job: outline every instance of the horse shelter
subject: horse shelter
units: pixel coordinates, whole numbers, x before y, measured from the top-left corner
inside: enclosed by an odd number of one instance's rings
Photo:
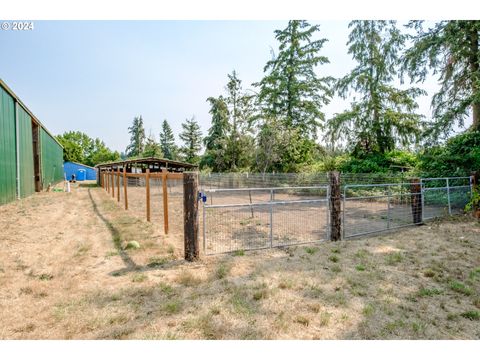
[[[102,187],[127,210],[137,217],[143,217],[150,222],[163,224],[165,234],[183,234],[183,173],[187,171],[195,171],[198,166],[188,163],[153,157],[148,157],[101,164],[97,165],[97,183]]]

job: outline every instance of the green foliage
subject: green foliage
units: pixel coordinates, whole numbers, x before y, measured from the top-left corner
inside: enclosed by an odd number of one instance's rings
[[[71,131],[55,137],[61,143],[64,148],[64,160],[76,162],[91,166],[101,163],[116,160],[120,158],[120,153],[111,151],[104,142],[97,138],[95,139],[90,138],[87,134],[77,131]]]
[[[429,297],[443,294],[443,292],[441,289],[433,288],[424,288],[422,287],[418,292],[418,296],[423,297]]]
[[[455,280],[452,280],[449,285],[450,285],[450,289],[454,291],[462,294],[468,296],[472,295],[474,293],[473,290],[463,283]]]
[[[142,116],[140,115],[139,117],[135,117],[133,121],[132,126],[128,128],[128,131],[131,136],[130,144],[126,147],[126,155],[129,157],[137,157],[141,156],[144,150],[145,144],[145,133]]]
[[[450,176],[469,176],[471,172],[480,170],[480,131],[471,131],[462,133],[451,138],[447,141],[445,145],[440,145],[427,148],[419,154],[420,161],[419,168],[424,176],[433,177],[449,175]]]
[[[157,157],[162,158],[163,154],[159,143],[156,142],[155,136],[151,133],[150,134],[146,140],[143,152],[141,153],[142,157]]]
[[[351,156],[340,162],[340,166],[338,167],[342,172],[349,173],[384,173],[397,172],[416,168],[418,164],[417,156],[411,152],[399,150],[393,150],[385,153],[359,154],[355,157]]]
[[[186,122],[181,125],[183,130],[180,135],[180,139],[184,142],[184,146],[181,149],[185,161],[193,164],[197,164],[200,160],[199,156],[199,152],[201,149],[202,134],[199,126],[195,119],[194,115],[191,119],[186,119]]]
[[[473,119],[472,130],[480,130],[480,86],[479,45],[480,21],[473,21],[439,21],[432,27],[425,30],[423,21],[411,21],[408,26],[417,32],[411,36],[412,46],[405,52],[403,69],[411,77],[412,81],[424,81],[432,69],[434,75],[438,75],[438,79],[441,85],[440,90],[432,97],[432,104],[434,121],[431,125],[427,133],[431,140],[436,141],[440,135],[447,135],[453,131],[455,123],[462,127],[465,119],[473,112]]]
[[[304,136],[299,129],[288,129],[279,121],[273,118],[264,120],[260,128],[256,141],[257,141],[255,153],[255,169],[261,172],[269,172],[273,171],[282,172],[297,172],[302,170],[306,167],[313,164],[316,156],[319,151],[318,147],[314,141]]]
[[[329,62],[328,58],[319,54],[327,39],[319,39],[315,40],[311,38],[319,32],[319,25],[311,26],[308,22],[301,20],[292,20],[284,30],[275,30],[275,37],[279,42],[279,53],[266,63],[264,70],[267,74],[259,83],[253,84],[260,89],[257,99],[264,117],[274,118],[281,122],[286,129],[296,128],[306,137],[315,137],[318,128],[325,117],[321,110],[322,106],[329,103],[331,96],[330,85],[334,78],[329,77],[318,77],[315,68],[318,66]]]
[[[162,124],[162,130],[160,134],[160,147],[164,157],[171,160],[177,160],[178,154],[178,149],[175,143],[175,137],[173,132],[169,124],[165,118]]]
[[[476,310],[472,310],[461,313],[460,316],[473,321],[474,320],[480,320],[480,312]]]
[[[480,208],[480,192],[477,186],[474,190],[473,188],[472,196],[469,202],[466,204],[465,209],[466,212],[471,212],[469,211],[475,210]]]
[[[252,129],[252,122],[254,111],[253,100],[253,96],[246,94],[242,88],[241,81],[238,77],[235,71],[228,75],[228,82],[225,88],[227,93],[225,98],[222,94],[218,98],[210,97],[206,100],[210,103],[210,113],[212,116],[212,125],[204,141],[206,147],[206,151],[201,163],[202,168],[209,167],[213,172],[224,171],[237,171],[241,169],[249,169],[252,163],[253,151],[253,138],[250,134]]]
[[[352,29],[348,40],[349,52],[358,64],[351,72],[337,82],[336,89],[343,98],[349,97],[352,90],[361,95],[359,101],[354,98],[350,109],[340,114],[336,114],[329,122],[327,137],[333,140],[344,139],[355,152],[373,153],[377,152],[382,153],[393,150],[397,144],[406,145],[416,141],[420,131],[421,115],[414,113],[418,108],[415,98],[426,93],[422,90],[417,88],[402,90],[394,88],[391,84],[396,79],[399,62],[399,52],[404,45],[405,37],[398,29],[394,21],[353,21],[349,25]]]

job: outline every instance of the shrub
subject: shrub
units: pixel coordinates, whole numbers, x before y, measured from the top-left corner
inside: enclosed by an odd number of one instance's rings
[[[451,138],[447,141],[445,145],[441,145],[428,148],[419,155],[419,168],[424,177],[433,177],[449,175],[450,176],[469,176],[471,172],[480,169],[480,131],[467,131]]]

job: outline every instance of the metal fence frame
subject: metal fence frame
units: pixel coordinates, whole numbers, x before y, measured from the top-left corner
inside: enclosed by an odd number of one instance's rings
[[[394,183],[380,184],[349,184],[343,186],[342,203],[342,239],[346,239],[369,234],[384,232],[394,229],[420,224],[427,220],[437,218],[440,216],[426,216],[425,194],[429,191],[445,191],[447,200],[448,215],[452,215],[452,211],[451,196],[452,190],[459,189],[464,189],[468,188],[471,196],[473,189],[473,176],[468,177],[462,177],[422,178],[417,182]],[[349,199],[352,200],[380,199],[387,198],[387,215],[386,228],[382,229],[356,233],[347,235],[346,214],[346,207]],[[396,195],[411,197],[420,195],[421,201],[421,218],[416,222],[412,207],[412,222],[404,225],[391,226],[391,199]],[[364,196],[356,196],[348,197],[347,193],[348,189],[357,188],[376,188],[374,187],[387,189],[387,194],[382,195]],[[393,194],[391,190],[394,187],[413,186],[416,185],[420,187],[420,192],[414,192],[410,189],[407,193]],[[429,181],[445,181],[446,186],[425,187],[425,183]],[[468,179],[468,185],[451,185],[451,180],[465,180]]]
[[[203,239],[203,250],[204,254],[209,255],[232,252],[228,251],[209,253],[207,251],[207,224],[206,213],[208,209],[225,208],[235,208],[268,206],[269,210],[269,246],[241,249],[246,251],[251,250],[258,250],[279,247],[295,246],[304,244],[320,242],[328,240],[330,228],[329,226],[330,222],[329,200],[330,194],[330,188],[324,184],[318,186],[296,186],[274,187],[237,188],[223,188],[217,189],[201,190],[202,195],[207,195],[208,200],[208,194],[218,193],[262,191],[267,191],[271,194],[269,201],[263,202],[257,202],[234,204],[219,204],[215,205],[204,202],[202,207]],[[273,241],[274,235],[274,227],[273,218],[275,206],[282,205],[308,204],[309,203],[325,203],[326,209],[325,239],[321,239],[313,241],[296,242],[292,244],[283,244],[275,245]],[[317,199],[295,200],[275,200],[275,191],[296,190],[309,190],[307,189],[318,190],[324,190],[326,194],[324,197]]]

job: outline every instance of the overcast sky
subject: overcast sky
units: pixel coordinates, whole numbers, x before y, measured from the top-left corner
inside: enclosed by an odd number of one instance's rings
[[[261,79],[264,65],[270,58],[270,49],[278,49],[273,31],[286,27],[287,21],[52,21],[34,21],[34,31],[0,31],[1,54],[0,59],[0,76],[52,133],[57,134],[72,130],[82,131],[93,137],[99,137],[113,150],[124,151],[129,141],[127,130],[134,116],[142,115],[147,135],[151,130],[157,138],[164,118],[168,120],[178,138],[182,122],[194,114],[205,135],[210,125],[209,109],[206,99],[210,96],[219,96],[224,90],[228,73],[235,69],[243,82],[244,88],[254,89],[250,84]],[[342,77],[355,65],[347,51],[348,21],[315,21],[311,24],[320,24],[319,36],[329,39],[322,50],[331,63],[317,68],[318,75]],[[336,97],[324,110],[328,117],[345,109],[349,103]],[[430,97],[419,98],[420,112],[430,118]],[[421,86],[431,94],[438,88],[435,78],[431,78]]]

